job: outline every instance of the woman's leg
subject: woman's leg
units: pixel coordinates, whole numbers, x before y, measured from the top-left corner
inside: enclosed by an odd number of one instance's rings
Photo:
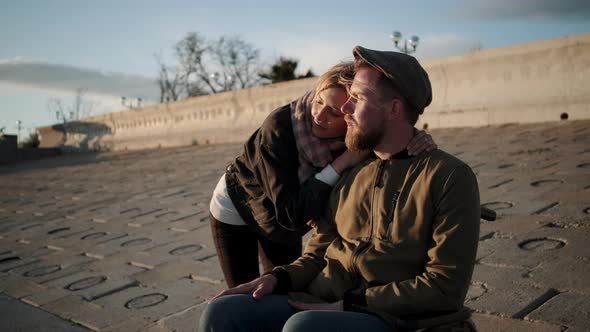
[[[231,288],[243,283],[253,280],[259,276],[258,253],[258,242],[255,235],[245,226],[231,225],[219,221],[210,214],[210,223],[214,241],[219,260],[227,285]]]
[[[301,238],[294,242],[287,245],[279,244],[272,242],[268,239],[260,237],[258,239],[260,246],[260,259],[263,266],[264,273],[272,270],[276,266],[288,264],[300,257],[302,253],[302,242]]]
[[[199,332],[214,332],[219,331],[223,332],[242,331],[280,331],[288,318],[296,312],[287,304],[287,295],[270,295],[264,296],[261,300],[255,301],[251,295],[242,295],[230,295],[221,297],[207,305],[200,318],[199,327]]]
[[[391,332],[390,328],[384,321],[377,317],[369,314],[353,312],[321,311],[302,311],[290,317],[285,324],[282,331],[287,332],[342,331],[356,332],[360,331]]]

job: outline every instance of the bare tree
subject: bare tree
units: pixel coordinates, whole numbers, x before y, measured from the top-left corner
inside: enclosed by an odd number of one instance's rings
[[[203,85],[210,89],[212,93],[218,92],[207,69],[205,64],[207,55],[210,49],[206,41],[202,36],[195,32],[189,32],[186,36],[175,45],[175,54],[182,72],[181,77],[182,83],[187,97],[190,97],[205,94],[205,89],[203,89]]]
[[[81,119],[90,116],[94,107],[94,103],[85,99],[84,95],[87,89],[85,88],[78,88],[71,105],[66,105],[62,98],[52,97],[47,101],[47,109],[56,116],[57,121],[64,123],[80,120]]]
[[[176,101],[181,97],[182,91],[183,86],[181,84],[183,80],[182,74],[177,70],[173,68],[166,66],[158,55],[154,55],[158,64],[159,69],[158,73],[158,77],[156,80],[158,84],[160,92],[160,102]]]
[[[78,88],[71,105],[67,105],[61,98],[53,97],[49,98],[47,102],[47,109],[55,115],[57,122],[62,124],[62,129],[64,134],[62,143],[66,141],[68,133],[75,132],[75,126],[72,122],[78,121],[91,115],[93,109],[95,105],[92,101],[85,100],[84,95],[87,89],[85,88]]]
[[[258,62],[260,56],[260,52],[247,42],[238,37],[234,36],[232,37],[220,37],[216,42],[212,43],[211,50],[211,54],[213,59],[219,66],[224,75],[220,79],[223,87],[225,91],[235,88],[242,89],[256,85],[260,80],[258,73],[260,68]]]
[[[159,76],[157,81],[159,85],[161,94],[161,102],[168,100],[178,100],[184,98],[245,88],[253,86],[260,82],[259,71],[259,51],[254,46],[238,37],[222,37],[213,42],[209,42],[202,36],[195,32],[190,32],[183,39],[176,43],[174,48],[176,59],[178,63],[175,69],[164,64],[160,57],[156,56],[159,68]]]

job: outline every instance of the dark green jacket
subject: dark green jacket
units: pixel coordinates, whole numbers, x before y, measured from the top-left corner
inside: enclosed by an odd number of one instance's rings
[[[303,256],[292,264],[275,268],[275,274],[279,279],[279,289],[286,291],[304,291],[326,302],[344,301],[345,310],[373,312],[393,324],[434,324],[448,318],[464,317],[455,313],[461,312],[474,267],[479,234],[480,208],[479,193],[476,178],[469,166],[440,149],[414,157],[409,157],[401,153],[388,160],[370,159],[353,169],[337,183],[331,195],[328,209],[307,245]],[[442,317],[432,323],[426,319]]]

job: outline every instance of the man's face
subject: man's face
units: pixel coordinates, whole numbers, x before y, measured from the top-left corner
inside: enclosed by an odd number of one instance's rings
[[[345,140],[348,149],[355,151],[374,149],[382,140],[386,126],[386,103],[377,86],[380,72],[370,67],[361,67],[356,73],[350,91],[350,96],[341,109],[345,115],[345,119],[348,128]]]

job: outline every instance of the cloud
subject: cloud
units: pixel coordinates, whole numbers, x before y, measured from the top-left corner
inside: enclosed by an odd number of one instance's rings
[[[424,59],[447,56],[451,55],[464,53],[473,50],[485,47],[479,41],[467,39],[467,38],[459,35],[449,34],[444,34],[442,35],[424,35],[421,39],[416,55],[419,58]]]
[[[47,90],[73,92],[80,88],[84,88],[91,94],[114,96],[120,99],[120,96],[139,97],[145,100],[154,100],[158,98],[157,85],[153,79],[135,75],[129,75],[118,73],[109,73],[63,65],[23,61],[18,58],[13,59],[0,60],[0,83],[23,86]]]
[[[23,61],[23,58],[20,56],[15,57],[10,59],[0,59],[0,65],[7,64],[13,64],[18,63]]]
[[[481,0],[465,4],[459,13],[462,16],[468,16],[473,18],[488,19],[503,19],[522,18],[534,20],[558,20],[562,19],[579,20],[585,20],[590,18],[590,1],[586,0],[520,0],[516,1],[512,0]]]
[[[315,36],[314,38],[290,38],[276,44],[277,56],[285,55],[299,60],[298,73],[303,74],[311,67],[315,75],[320,75],[340,61],[353,61],[352,48],[359,43],[359,39],[363,41],[362,45],[369,48],[384,50],[394,50],[393,44],[389,40],[373,36],[346,36],[331,36],[334,38],[327,38]],[[477,40],[473,40],[457,34],[430,34],[420,36],[421,40],[415,55],[418,59],[426,59],[464,53],[475,49],[486,48]],[[267,62],[274,62],[273,58]]]
[[[277,54],[276,59],[280,55],[284,55],[299,60],[297,72],[303,75],[310,67],[317,76],[322,74],[336,64],[342,61],[348,61],[352,60],[352,43],[341,41],[330,41],[308,38],[309,39],[290,38],[287,40],[283,41],[276,45]],[[274,59],[268,62],[274,62]]]

